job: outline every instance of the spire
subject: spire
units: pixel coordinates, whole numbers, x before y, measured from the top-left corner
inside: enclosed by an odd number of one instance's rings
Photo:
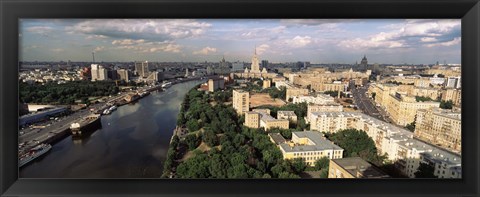
[[[222,62],[225,62],[225,59],[223,54]]]
[[[256,43],[255,45],[254,52],[255,56],[257,54],[256,51]]]

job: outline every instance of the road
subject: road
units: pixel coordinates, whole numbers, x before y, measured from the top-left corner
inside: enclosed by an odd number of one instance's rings
[[[374,103],[366,94],[368,90],[368,84],[362,87],[355,87],[355,85],[351,83],[350,85],[351,91],[353,95],[354,101],[355,103],[362,112],[368,115],[376,118],[385,121],[384,118],[376,107]]]

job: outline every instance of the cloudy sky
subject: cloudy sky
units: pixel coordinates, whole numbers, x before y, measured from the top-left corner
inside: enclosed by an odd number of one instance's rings
[[[99,20],[87,19],[22,19],[20,23],[20,60],[25,61],[91,61],[93,51],[97,61],[139,61],[143,60],[164,62],[177,61],[220,61],[224,55],[227,61],[242,61],[249,62],[256,46],[259,57],[274,62],[309,61],[313,63],[354,63],[366,55],[370,63],[388,63],[431,64],[436,62],[461,63],[461,20],[411,20],[395,19],[381,20],[377,19],[367,20],[300,19],[288,20],[202,19],[189,20],[121,19],[103,19]]]

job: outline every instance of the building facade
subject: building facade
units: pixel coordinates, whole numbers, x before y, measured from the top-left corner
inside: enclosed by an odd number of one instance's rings
[[[438,108],[440,104],[439,102],[417,102],[415,98],[403,95],[396,93],[396,95],[389,95],[388,102],[386,106],[386,110],[390,117],[396,124],[404,126],[413,122],[414,122],[417,111],[421,109]]]
[[[414,135],[418,138],[430,143],[443,147],[454,152],[461,153],[461,112],[454,112],[450,110],[436,109],[422,109],[417,111],[416,124]]]
[[[276,144],[280,149],[282,153],[284,159],[289,159],[302,158],[306,164],[310,166],[314,166],[316,161],[324,157],[331,159],[343,158],[343,149],[332,142],[328,140],[321,134],[317,132],[309,131],[305,131],[301,132],[292,132],[292,137],[291,141],[287,141],[284,143],[278,143],[277,140],[271,138],[274,137],[269,134],[272,141],[276,142]]]
[[[208,90],[209,92],[213,92],[218,89],[224,89],[225,87],[225,80],[222,78],[216,78],[214,79],[209,79],[208,82]]]
[[[233,107],[236,111],[238,115],[243,115],[244,113],[249,111],[249,92],[248,92],[241,90],[233,90]]]
[[[278,111],[277,114],[277,118],[279,119],[283,119],[291,121],[289,122],[295,122],[293,123],[297,122],[297,117],[295,113],[293,112],[295,111]]]
[[[384,122],[359,112],[314,112],[313,115],[318,118],[312,119],[316,125],[311,126],[311,130],[316,130],[324,132],[335,132],[341,129],[352,129],[363,130],[374,142],[379,154],[386,154],[388,159],[394,163],[395,168],[410,178],[415,178],[415,173],[418,169],[420,163],[427,163],[434,167],[436,172],[433,174],[439,178],[461,178],[461,155],[450,151],[445,150],[419,140],[415,139],[413,133],[405,129],[389,123]]]

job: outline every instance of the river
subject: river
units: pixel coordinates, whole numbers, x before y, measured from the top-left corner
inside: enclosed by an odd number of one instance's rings
[[[202,81],[192,81],[174,85],[163,92],[153,92],[135,103],[122,106],[111,114],[101,117],[102,127],[82,140],[74,140],[70,136],[54,144],[50,152],[21,168],[19,172],[19,178],[159,178],[163,170],[163,161],[165,160],[171,136],[175,127],[180,105],[186,93]]]

